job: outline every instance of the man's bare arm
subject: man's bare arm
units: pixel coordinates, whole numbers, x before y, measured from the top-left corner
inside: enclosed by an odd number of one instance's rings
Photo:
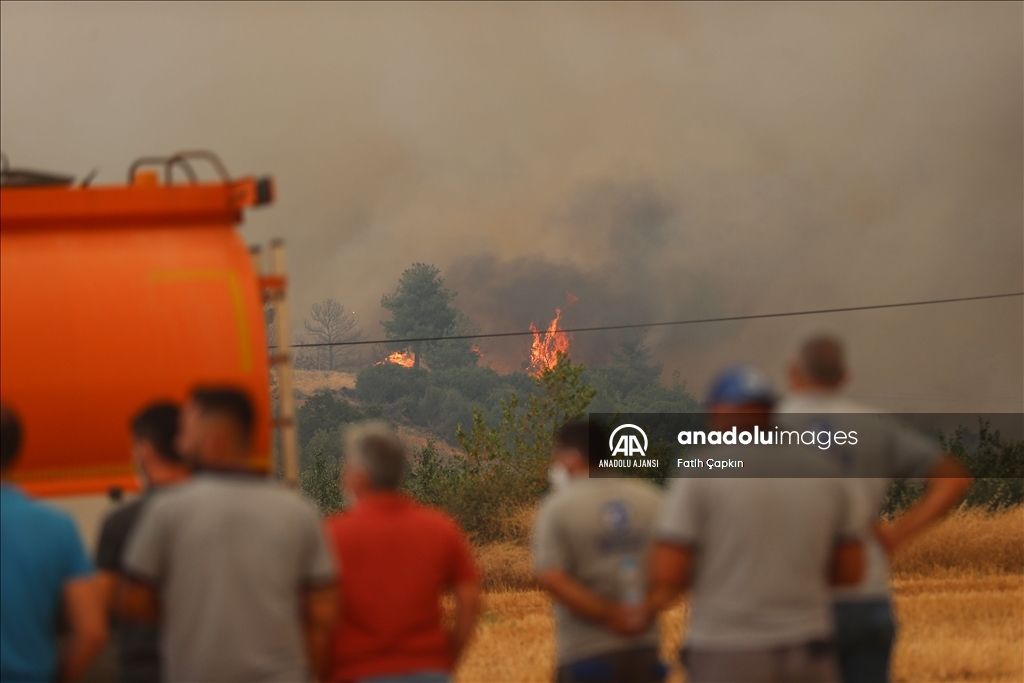
[[[590,620],[601,622],[606,622],[612,614],[613,603],[602,598],[579,583],[562,570],[554,569],[549,569],[536,574],[536,581],[540,587],[566,606],[577,615]]]
[[[60,664],[59,680],[63,682],[78,680],[84,675],[106,641],[107,635],[107,621],[99,585],[93,576],[68,581],[64,586],[62,598],[64,610],[68,621],[69,633],[67,646]]]
[[[307,650],[311,670],[316,680],[323,680],[327,676],[329,660],[328,656],[331,636],[339,615],[339,602],[338,593],[334,584],[328,586],[306,589],[304,596],[304,615]]]
[[[125,577],[119,577],[113,598],[113,612],[124,620],[154,622],[158,620],[160,612],[159,600],[155,589],[148,584]]]
[[[479,582],[474,580],[459,583],[455,585],[453,591],[455,604],[454,623],[451,633],[452,658],[453,668],[464,652],[473,634],[481,608],[480,589]]]
[[[937,520],[959,502],[970,486],[972,480],[966,469],[952,456],[944,455],[929,474],[926,491],[922,499],[905,513],[894,523],[885,525],[876,525],[875,534],[890,555],[907,541]]]
[[[863,542],[859,540],[841,541],[833,551],[829,575],[830,584],[836,586],[849,586],[858,584],[863,577],[865,563]]]
[[[669,605],[672,601],[688,584],[693,552],[688,546],[659,542],[652,547],[648,560],[649,584],[646,606],[650,614],[655,614]]]

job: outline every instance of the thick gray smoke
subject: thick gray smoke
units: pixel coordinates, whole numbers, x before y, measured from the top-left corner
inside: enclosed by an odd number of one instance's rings
[[[84,173],[99,165],[99,182],[119,182],[134,156],[197,147],[216,149],[235,172],[271,172],[279,179],[279,204],[250,216],[244,235],[255,243],[279,234],[289,239],[296,309],[330,296],[355,309],[368,336],[380,335],[380,298],[414,260],[435,263],[459,293],[458,302],[485,332],[546,325],[559,306],[566,325],[590,325],[878,303],[1020,290],[1024,286],[1022,9],[1020,4],[808,5],[584,5],[4,4],[0,10],[0,130],[3,148],[15,164]],[[850,340],[854,394],[888,408],[926,410],[1020,410],[1024,404],[1024,315],[1019,299],[988,303],[654,330],[645,337],[657,357],[699,389],[721,364],[750,359],[780,376],[793,337],[804,327],[832,327]],[[483,342],[484,358],[503,370],[521,367],[528,339]],[[574,356],[600,363],[621,334],[580,335],[573,340]]]

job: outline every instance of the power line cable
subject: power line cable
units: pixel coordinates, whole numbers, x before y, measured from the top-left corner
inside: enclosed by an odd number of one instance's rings
[[[1024,296],[1024,291],[997,294],[906,302],[771,313],[656,322],[593,326],[561,329],[556,332],[562,334],[661,327],[789,317],[899,308],[998,299]],[[306,348],[367,345],[372,344],[406,344],[422,342],[527,336],[534,335],[534,330],[522,331],[408,338],[404,339],[387,339],[305,343],[293,344],[291,348]]]

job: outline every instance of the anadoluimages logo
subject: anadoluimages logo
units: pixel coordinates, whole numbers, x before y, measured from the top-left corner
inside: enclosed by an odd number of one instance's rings
[[[612,432],[608,444],[612,457],[619,455],[644,457],[648,446],[648,439],[646,433],[639,427],[633,424],[624,424],[615,428]],[[638,436],[642,437],[643,445],[641,446]]]

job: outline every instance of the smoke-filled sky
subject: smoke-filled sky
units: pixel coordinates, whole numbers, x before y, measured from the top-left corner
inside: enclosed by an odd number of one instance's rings
[[[242,233],[250,243],[287,238],[296,311],[331,296],[357,313],[368,336],[380,336],[380,296],[394,288],[401,270],[417,260],[438,265],[470,318],[487,333],[547,324],[558,306],[568,326],[749,314],[1021,291],[1024,286],[1024,46],[1022,4],[622,5],[435,5],[3,3],[0,12],[0,138],[13,165],[84,174],[99,166],[98,182],[120,183],[134,157],[197,148],[215,149],[234,173],[270,172],[278,179],[279,202],[250,214]],[[722,364],[752,360],[782,379],[785,360],[801,331],[834,329],[849,341],[853,395],[891,410],[1018,411],[1024,407],[1024,306],[1020,298],[929,307],[657,329],[645,337],[657,358],[699,392]],[[481,342],[487,360],[505,370],[522,366],[529,340]],[[601,363],[620,336],[577,334],[571,346],[578,360]]]

